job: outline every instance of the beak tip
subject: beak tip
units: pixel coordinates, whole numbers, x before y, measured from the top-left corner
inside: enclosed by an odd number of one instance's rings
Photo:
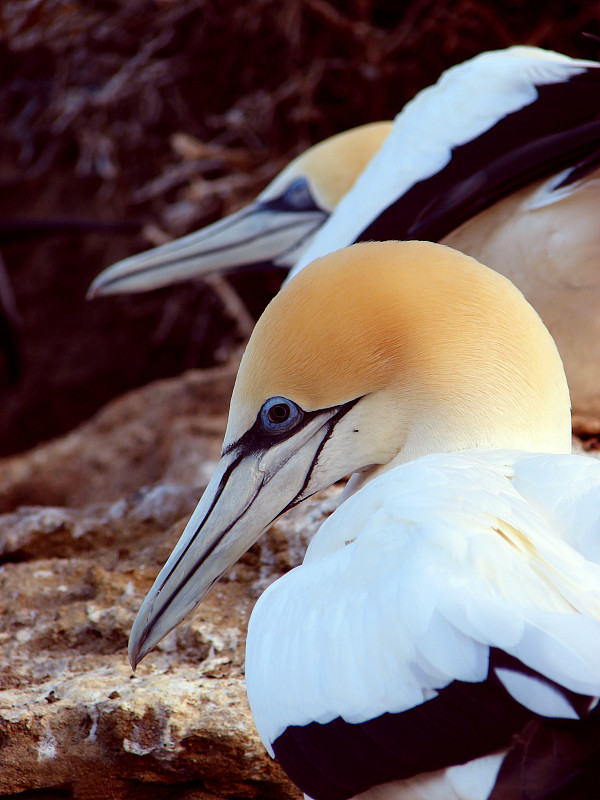
[[[144,639],[136,641],[133,636],[130,636],[128,651],[128,657],[133,672],[135,672],[139,664],[152,648],[147,646]]]
[[[137,666],[141,660],[139,654],[139,646],[136,644],[134,645],[130,637],[128,651],[128,656],[130,664],[132,668],[133,672],[135,672]]]
[[[86,299],[89,300],[96,299],[101,296],[112,293],[109,287],[111,286],[111,281],[107,281],[104,272],[98,275],[92,282],[89,287],[86,294]]]
[[[129,638],[128,647],[128,653],[129,661],[134,672],[141,661],[145,656],[152,649],[153,643],[148,640],[147,616],[144,612],[144,603],[138,613],[132,627]]]

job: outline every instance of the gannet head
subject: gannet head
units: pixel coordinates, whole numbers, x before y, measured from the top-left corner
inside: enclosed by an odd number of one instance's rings
[[[568,390],[557,348],[537,314],[507,279],[448,247],[415,241],[359,244],[321,258],[297,275],[272,301],[257,324],[243,358],[234,389],[221,461],[182,537],[139,611],[130,640],[130,655],[133,665],[196,606],[221,576],[284,511],[319,490],[354,472],[364,481],[393,465],[433,452],[492,447],[548,452],[569,452],[571,428]]]
[[[313,146],[289,163],[249,206],[205,228],[164,245],[119,261],[102,272],[93,282],[89,291],[90,296],[152,289],[219,270],[264,263],[289,270],[342,198],[350,189],[391,130],[392,122],[383,121],[364,125],[333,136]]]
[[[389,134],[393,125],[393,121],[379,121],[362,125],[334,135],[314,145],[298,156],[286,166],[258,196],[257,201],[267,203],[277,201],[301,186],[307,191],[313,204],[328,214],[334,210],[342,198],[352,187],[357,179]],[[292,206],[292,196],[288,200]]]

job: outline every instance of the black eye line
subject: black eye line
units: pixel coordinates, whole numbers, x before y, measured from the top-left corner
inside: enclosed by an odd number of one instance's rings
[[[275,520],[282,516],[290,509],[299,504],[312,495],[302,496],[318,463],[319,457],[325,445],[331,436],[336,425],[354,406],[364,395],[337,407],[337,412],[324,424],[327,428],[327,432],[319,446],[300,490],[285,508],[283,509],[265,526],[265,530],[273,524]]]
[[[333,412],[332,421],[337,422],[365,395],[361,396],[340,405],[314,411],[305,411],[298,406],[303,413],[303,417],[297,425],[280,434],[264,432],[260,417],[262,409],[258,412],[255,422],[240,438],[223,449],[221,455],[224,456],[239,448],[239,456],[244,457],[260,450],[265,451],[272,446],[290,438],[317,417],[325,413]]]
[[[223,456],[238,448],[241,455],[245,456],[258,450],[266,450],[273,445],[285,440],[293,435],[300,430],[313,419],[329,409],[322,409],[315,411],[308,412],[304,411],[298,406],[303,415],[298,424],[287,430],[280,433],[265,431],[261,418],[262,406],[258,413],[256,419],[251,428],[238,439],[222,451]]]
[[[361,396],[338,407],[337,413],[326,422],[327,432],[316,452],[310,468],[307,473],[302,486],[296,495],[280,513],[281,515],[299,503],[311,495],[302,496],[308,485],[315,468],[318,463],[320,454],[331,436],[336,425],[354,406],[363,397]]]

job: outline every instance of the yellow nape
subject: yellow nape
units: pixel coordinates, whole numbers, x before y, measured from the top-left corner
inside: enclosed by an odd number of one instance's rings
[[[306,410],[326,408],[381,391],[393,392],[395,409],[405,416],[404,424],[410,426],[412,420],[432,429],[446,425],[459,449],[474,446],[515,447],[563,452],[570,450],[570,412],[568,390],[561,361],[553,341],[538,315],[509,280],[453,249],[428,242],[361,243],[318,259],[298,274],[271,302],[256,326],[243,359],[234,391],[227,440],[232,441],[252,424],[264,400],[276,394],[293,400]]]
[[[289,179],[295,175],[308,178],[315,201],[324,210],[333,211],[341,199],[352,187],[356,180],[379,149],[390,132],[393,124],[391,121],[381,121],[360,126],[333,136],[313,146],[294,160],[281,174],[277,180],[282,179],[284,183],[289,183]],[[269,189],[275,186],[275,180]]]

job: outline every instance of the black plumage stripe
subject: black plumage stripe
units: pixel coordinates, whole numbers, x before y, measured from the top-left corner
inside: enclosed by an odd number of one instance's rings
[[[439,172],[415,184],[384,210],[358,237],[357,241],[396,239],[418,239],[438,241],[468,219],[499,200],[533,181],[581,162],[596,163],[600,146],[600,65],[562,82],[537,87],[538,97],[534,102],[504,117],[481,135],[463,145],[453,147],[451,161]]]
[[[517,660],[496,649],[491,649],[487,680],[478,683],[455,681],[440,691],[435,698],[401,713],[387,713],[359,724],[351,724],[339,717],[326,724],[314,722],[304,726],[289,726],[273,743],[275,754],[282,767],[301,790],[316,800],[345,800],[376,785],[463,763],[510,746],[513,739],[536,715],[517,702],[505,689],[494,672],[497,667],[510,668],[531,675],[537,674]],[[580,704],[589,708],[590,698],[583,698]],[[567,693],[573,701],[580,696]]]

